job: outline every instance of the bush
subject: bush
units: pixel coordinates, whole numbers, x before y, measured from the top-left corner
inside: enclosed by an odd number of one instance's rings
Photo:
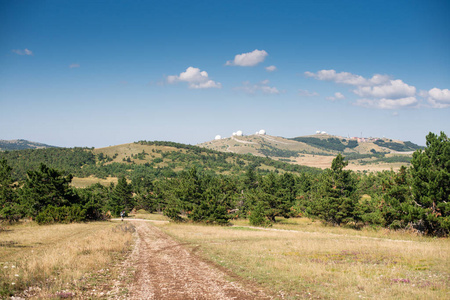
[[[81,222],[86,220],[86,210],[82,209],[81,207],[76,205],[68,207],[69,206],[57,207],[50,205],[43,211],[38,214],[35,220],[40,225],[47,224],[60,223],[64,223]]]
[[[264,204],[260,201],[254,208],[251,212],[249,219],[250,223],[250,225],[257,226],[268,227],[272,225],[271,223],[266,217],[264,213],[265,209],[264,208]]]

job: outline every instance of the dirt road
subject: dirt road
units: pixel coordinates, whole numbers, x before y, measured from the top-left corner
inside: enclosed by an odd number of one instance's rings
[[[127,299],[271,299],[255,286],[241,282],[226,280],[227,274],[211,264],[202,260],[176,241],[148,222],[141,222],[136,220],[130,220],[136,228],[137,238],[136,245],[129,262],[135,271],[133,281],[129,289],[130,293]]]

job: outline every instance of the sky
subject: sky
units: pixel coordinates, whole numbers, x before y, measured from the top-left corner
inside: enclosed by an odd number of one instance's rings
[[[264,129],[270,135],[289,138],[314,134],[317,130],[340,136],[387,137],[425,145],[425,137],[429,132],[450,134],[450,0],[345,1],[244,1],[240,0],[214,1],[70,1],[0,0],[0,140],[23,139],[63,147],[103,147],[143,140],[157,140],[196,144],[212,140],[217,134],[227,138],[240,129],[246,135]]]

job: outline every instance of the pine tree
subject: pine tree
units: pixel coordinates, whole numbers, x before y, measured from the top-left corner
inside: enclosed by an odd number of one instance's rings
[[[50,205],[57,207],[70,206],[79,203],[79,197],[75,194],[70,186],[73,176],[71,175],[65,175],[61,172],[55,169],[49,168],[45,164],[41,164],[38,170],[31,170],[26,173],[28,177],[23,187],[20,191],[20,200],[25,209],[25,214],[28,216],[34,217]]]
[[[131,184],[128,184],[125,177],[121,177],[118,182],[118,183],[114,188],[111,194],[110,204],[109,206],[111,211],[114,216],[119,216],[121,211],[129,212],[133,209],[134,205],[133,197],[132,192],[132,188]]]
[[[18,220],[21,216],[21,208],[17,200],[17,195],[16,195],[14,182],[11,175],[12,169],[7,163],[7,161],[3,159],[4,160],[0,160],[0,220],[6,220],[10,222]]]
[[[426,138],[426,147],[423,151],[419,150],[413,154],[411,173],[413,178],[412,188],[413,194],[413,200],[420,211],[421,217],[425,231],[430,234],[435,234],[446,235],[450,233],[450,139],[442,132],[439,136],[430,132]]]

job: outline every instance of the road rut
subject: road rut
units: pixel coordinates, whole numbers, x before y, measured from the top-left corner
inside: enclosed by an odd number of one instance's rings
[[[129,299],[272,299],[258,288],[238,281],[231,282],[226,279],[226,273],[201,259],[156,227],[147,222],[130,221],[136,227],[137,239],[135,247],[130,259],[135,271],[132,285],[128,288],[130,292]]]

